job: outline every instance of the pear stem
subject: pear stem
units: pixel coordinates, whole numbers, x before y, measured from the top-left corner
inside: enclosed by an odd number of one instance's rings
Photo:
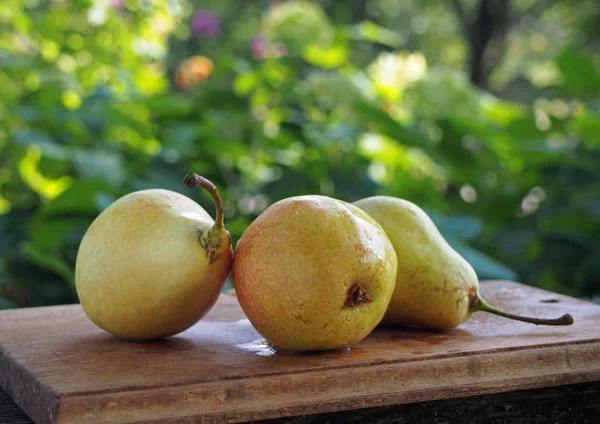
[[[529,317],[527,317],[511,314],[498,309],[490,305],[477,294],[477,299],[474,311],[483,311],[511,319],[524,322],[532,323],[538,325],[563,326],[570,325],[574,323],[573,317],[569,314],[565,314],[559,318],[553,319],[544,319]]]
[[[216,211],[215,223],[213,227],[214,230],[224,228],[224,206],[217,188],[211,181],[195,173],[188,173],[183,181],[187,188],[192,188],[200,186],[208,192],[214,200]]]

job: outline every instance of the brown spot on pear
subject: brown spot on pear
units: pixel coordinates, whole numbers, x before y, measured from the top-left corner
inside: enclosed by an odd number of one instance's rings
[[[368,303],[373,301],[366,289],[365,289],[358,283],[352,285],[348,291],[348,295],[345,304],[346,307],[354,307],[363,303]]]
[[[270,206],[247,228],[236,246],[233,268],[233,281],[240,305],[257,331],[279,350],[291,352],[334,349],[354,345],[367,336],[382,319],[388,306],[396,282],[397,260],[392,244],[379,224],[371,217],[353,205],[326,196],[300,196],[284,199]]]

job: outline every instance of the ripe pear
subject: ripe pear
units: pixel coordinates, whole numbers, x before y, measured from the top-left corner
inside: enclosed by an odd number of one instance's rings
[[[316,195],[292,197],[276,202],[264,211],[244,232],[236,247],[233,269],[233,281],[239,303],[255,329],[277,349],[289,352],[324,350],[348,347],[357,343],[370,333],[383,318],[392,294],[396,280],[397,260],[393,247],[380,225],[372,218],[355,206],[329,197]]]
[[[480,295],[477,275],[469,263],[446,242],[429,216],[418,206],[406,200],[384,196],[373,196],[353,203],[376,219],[385,230],[393,245],[398,257],[398,270],[395,290],[387,312],[382,322],[392,324],[406,324],[435,329],[450,329],[469,319],[475,311],[484,311],[512,319],[536,324],[553,325],[569,325],[573,323],[571,315],[565,315],[557,319],[542,319],[518,316],[497,309],[485,302]]]
[[[145,340],[169,337],[189,328],[204,316],[213,306],[230,274],[233,257],[230,234],[224,227],[223,204],[216,188],[210,181],[195,174],[188,174],[183,182],[189,187],[202,186],[212,195],[216,206],[216,221],[201,206],[186,196],[169,190],[153,189],[133,192],[119,199],[102,212],[92,223],[81,242],[76,261],[76,288],[84,312],[97,326],[120,338]]]

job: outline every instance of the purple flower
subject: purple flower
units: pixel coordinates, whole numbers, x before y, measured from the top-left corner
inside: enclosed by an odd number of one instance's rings
[[[268,52],[268,46],[267,41],[263,36],[257,35],[252,38],[250,43],[251,47],[252,54],[255,58],[260,59],[264,58]]]
[[[219,17],[213,13],[209,11],[204,10],[200,10],[193,14],[191,19],[190,26],[193,35],[197,36],[214,37],[218,37],[221,33],[221,25]]]
[[[267,57],[274,57],[281,58],[287,56],[288,52],[287,46],[283,43],[278,43],[272,44],[268,39],[261,35],[255,35],[250,42],[251,51],[254,58],[259,59],[263,59]]]
[[[124,7],[124,0],[111,0],[111,3],[114,8],[121,9]]]

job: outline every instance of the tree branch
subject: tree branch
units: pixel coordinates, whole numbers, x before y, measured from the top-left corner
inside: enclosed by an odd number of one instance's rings
[[[470,42],[470,25],[465,11],[462,5],[459,0],[452,0],[451,3],[456,15],[462,26],[462,30],[467,41]]]
[[[470,19],[459,0],[452,0],[453,9],[462,25],[465,41],[468,45],[470,54],[470,79],[472,83],[483,89],[487,86],[487,75],[485,59],[486,52],[492,39],[500,37],[508,22],[509,16],[509,0],[479,0],[477,7],[476,16]]]

